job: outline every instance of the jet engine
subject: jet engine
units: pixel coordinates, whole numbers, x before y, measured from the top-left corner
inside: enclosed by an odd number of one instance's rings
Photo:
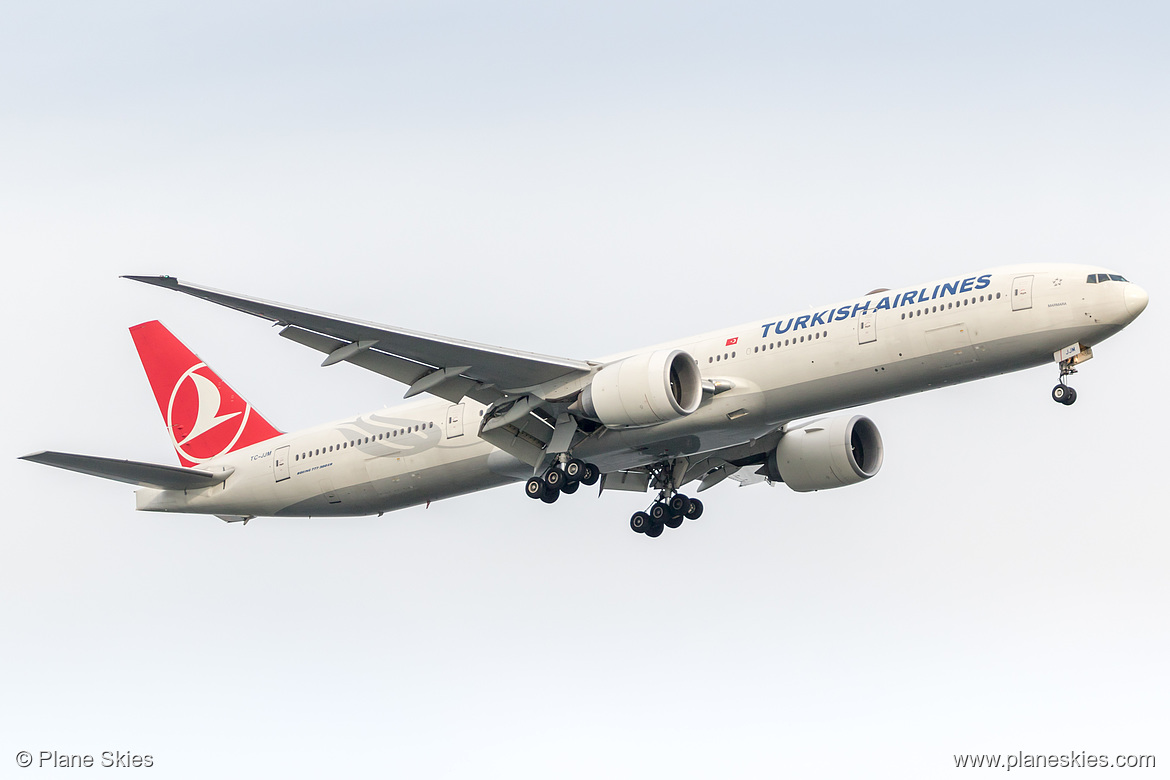
[[[769,454],[767,466],[770,478],[781,480],[796,492],[806,492],[852,485],[876,475],[883,461],[883,448],[881,436],[876,426],[868,417],[859,416],[825,418],[785,432],[774,450]]]
[[[686,416],[697,410],[702,400],[702,378],[695,360],[683,350],[661,350],[630,357],[602,368],[582,392],[578,403],[580,411],[610,427],[637,427],[653,425]]]

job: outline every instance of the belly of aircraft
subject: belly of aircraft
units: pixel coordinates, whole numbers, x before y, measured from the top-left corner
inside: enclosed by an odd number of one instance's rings
[[[488,467],[488,454],[464,460],[427,467],[344,486],[333,485],[329,490],[322,488],[317,494],[277,510],[273,514],[279,517],[308,517],[370,515],[410,507],[514,482],[515,478],[493,473]]]

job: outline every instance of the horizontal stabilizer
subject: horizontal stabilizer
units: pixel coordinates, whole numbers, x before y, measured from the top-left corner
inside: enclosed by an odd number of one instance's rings
[[[211,472],[188,468],[51,451],[44,451],[20,457],[21,459],[68,470],[139,486],[167,490],[182,490],[207,488],[224,482],[234,469],[230,469],[220,472]]]

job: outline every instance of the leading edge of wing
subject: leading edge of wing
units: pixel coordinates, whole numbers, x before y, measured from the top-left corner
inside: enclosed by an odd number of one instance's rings
[[[42,451],[23,456],[19,459],[134,485],[165,490],[185,490],[211,487],[225,481],[235,469],[230,469],[220,472],[215,472],[158,464],[51,451]]]
[[[588,373],[593,367],[587,362],[492,346],[353,319],[187,283],[170,276],[128,276],[124,278],[180,292],[277,323],[325,335],[356,346],[371,341],[369,348],[439,369],[457,366],[463,368],[462,375],[507,390],[531,387],[575,373]],[[407,385],[416,380],[407,378]]]

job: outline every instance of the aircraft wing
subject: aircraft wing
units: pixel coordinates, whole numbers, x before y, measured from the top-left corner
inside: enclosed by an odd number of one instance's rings
[[[20,457],[20,459],[139,486],[168,490],[182,490],[206,488],[224,482],[234,470],[230,469],[219,472],[211,472],[188,468],[51,451],[44,451]]]
[[[545,398],[559,386],[592,373],[592,363],[491,346],[338,316],[190,284],[168,276],[129,276],[125,278],[181,292],[283,325],[280,335],[326,354],[323,366],[346,361],[409,385],[405,398],[425,391],[456,403],[466,395],[484,403],[528,393]]]

